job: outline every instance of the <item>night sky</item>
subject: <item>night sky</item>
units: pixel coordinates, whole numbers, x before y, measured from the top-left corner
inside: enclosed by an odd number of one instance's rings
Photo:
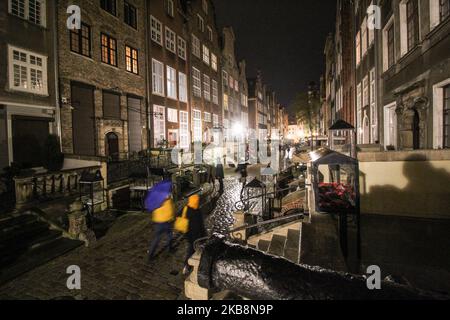
[[[217,22],[219,27],[231,25],[234,29],[236,36],[236,52],[238,59],[245,59],[247,63],[247,77],[254,77],[258,68],[262,71],[264,82],[276,91],[279,103],[288,106],[297,92],[305,89],[310,81],[318,82],[324,69],[324,62],[323,53],[326,36],[334,30],[336,0],[213,0],[216,7]]]

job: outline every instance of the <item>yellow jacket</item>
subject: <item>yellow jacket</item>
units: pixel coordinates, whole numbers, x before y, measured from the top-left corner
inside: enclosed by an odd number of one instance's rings
[[[171,222],[174,220],[175,216],[175,208],[172,199],[169,199],[165,201],[161,207],[153,211],[152,217],[152,221],[156,223],[164,223]]]

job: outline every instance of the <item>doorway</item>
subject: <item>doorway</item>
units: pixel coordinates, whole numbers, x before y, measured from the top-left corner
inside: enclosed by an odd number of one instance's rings
[[[119,140],[117,134],[113,132],[109,132],[111,133],[106,134],[105,152],[107,157],[108,157],[113,161],[118,161],[119,159]]]

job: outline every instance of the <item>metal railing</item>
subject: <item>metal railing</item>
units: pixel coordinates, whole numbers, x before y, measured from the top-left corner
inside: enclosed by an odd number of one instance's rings
[[[273,219],[246,225],[232,229],[221,235],[226,237],[230,240],[237,242],[236,241],[242,244],[246,244],[246,241],[239,237],[238,233],[241,231],[252,230],[250,229],[261,228],[267,226],[272,226],[264,231],[270,231],[270,229],[276,228],[278,223],[287,223],[285,222],[290,221],[300,220],[307,216],[304,212],[300,213],[293,213],[299,211],[299,209],[292,209],[287,212],[285,216],[279,217]],[[200,238],[194,242],[194,246],[195,250],[199,250],[201,244],[210,239],[215,235],[209,235],[211,236]]]

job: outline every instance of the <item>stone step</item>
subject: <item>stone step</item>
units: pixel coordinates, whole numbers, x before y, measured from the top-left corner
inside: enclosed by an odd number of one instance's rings
[[[26,254],[31,250],[35,249],[55,240],[61,238],[62,234],[60,231],[47,229],[46,231],[38,235],[20,243],[9,243],[8,246],[0,246],[0,250],[1,254],[0,259],[0,267],[4,268],[5,267],[12,264],[24,254]]]
[[[287,238],[284,236],[276,234],[274,234],[270,243],[269,249],[268,252],[270,254],[278,256],[283,256],[284,252],[284,250]]]
[[[0,243],[20,242],[24,239],[29,239],[35,236],[39,235],[47,230],[49,226],[45,222],[35,221],[27,224],[21,225],[17,225],[17,227],[12,227],[7,229],[7,231],[0,232]]]
[[[288,232],[286,244],[284,250],[283,256],[288,260],[295,263],[299,263],[300,237],[300,230],[293,229],[289,229]]]
[[[286,248],[289,249],[297,249],[299,248],[300,240],[300,230],[290,229],[288,231],[286,244]]]
[[[9,267],[0,269],[0,285],[5,283],[29,271],[70,251],[83,245],[83,241],[77,241],[64,238],[58,238],[49,242],[48,242],[43,245],[33,249],[22,256]]]
[[[0,233],[3,232],[7,232],[12,229],[18,228],[29,223],[31,223],[37,221],[37,219],[34,215],[27,214],[14,217],[13,216],[7,217],[1,220],[0,221]]]
[[[258,250],[265,252],[266,252],[270,249],[269,248],[271,242],[267,240],[259,240],[257,246]]]

